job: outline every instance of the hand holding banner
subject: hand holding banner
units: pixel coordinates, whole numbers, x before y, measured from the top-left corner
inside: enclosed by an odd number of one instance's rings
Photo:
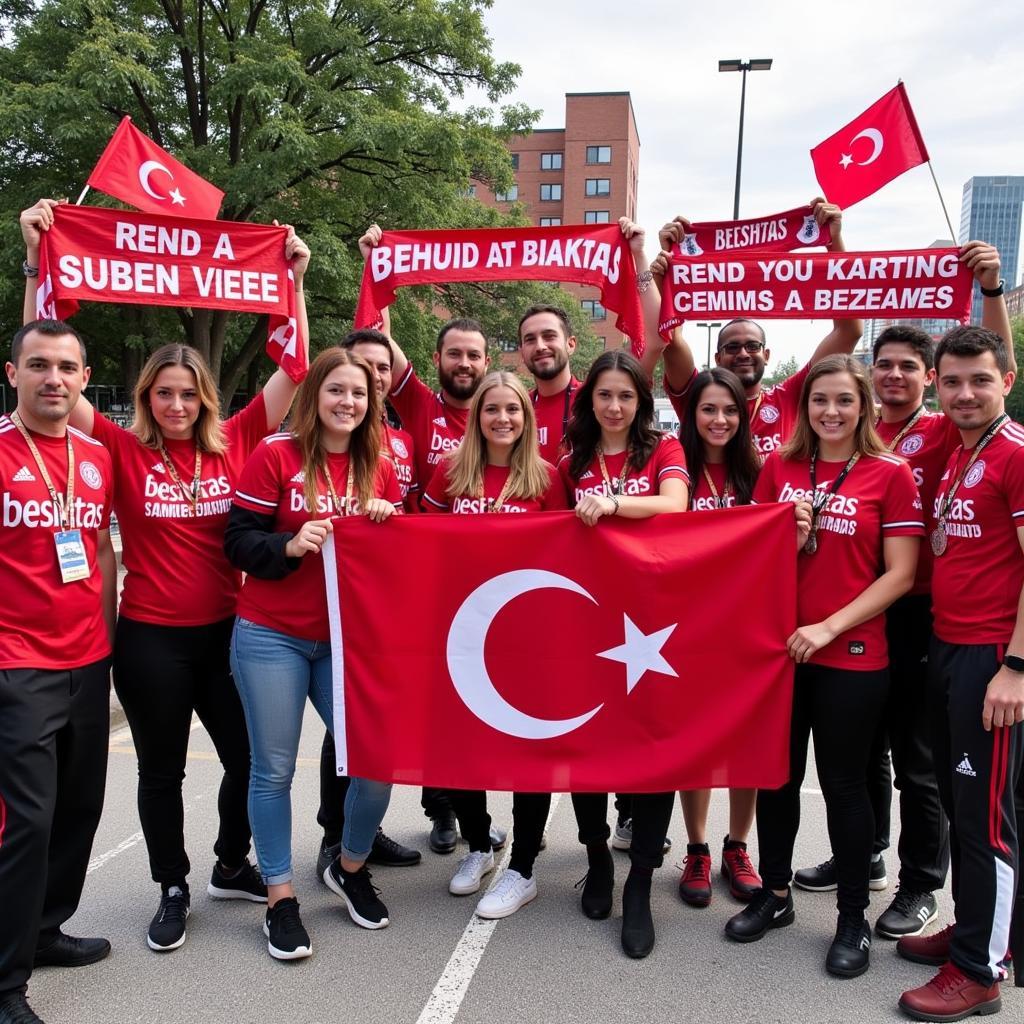
[[[600,288],[602,305],[618,313],[616,326],[631,339],[634,354],[641,355],[644,347],[644,330],[634,261],[628,243],[617,225],[569,226],[402,232],[386,231],[365,264],[354,324],[356,328],[381,326],[381,310],[394,300],[397,289],[404,286],[472,281],[521,280],[566,281]]]
[[[687,320],[710,315],[726,317],[755,316],[768,319],[803,319],[822,316],[833,318],[947,318],[965,322],[969,319],[973,273],[961,260],[956,247],[877,252],[810,253],[797,255],[753,252],[739,252],[695,259],[673,256],[663,280],[659,331],[667,340],[672,329]]]
[[[672,249],[673,254],[683,257],[696,257],[746,249],[764,252],[775,251],[789,251],[804,247],[829,245],[832,240],[830,224],[817,224],[813,209],[810,205],[763,217],[732,221],[690,223],[690,230]]]

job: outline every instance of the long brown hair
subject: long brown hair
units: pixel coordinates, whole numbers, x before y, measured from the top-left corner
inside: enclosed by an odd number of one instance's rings
[[[292,419],[292,433],[298,443],[302,457],[305,499],[312,513],[316,515],[319,478],[327,479],[327,453],[322,443],[323,427],[319,417],[319,394],[326,379],[336,368],[347,365],[356,367],[366,376],[367,394],[367,411],[362,421],[354,429],[350,440],[348,453],[353,472],[354,491],[364,511],[368,502],[374,495],[374,484],[380,452],[381,432],[380,400],[377,395],[370,366],[362,357],[341,348],[330,348],[321,353],[313,361],[305,378],[298,388]]]
[[[485,376],[473,398],[468,415],[466,433],[459,447],[448,456],[448,496],[452,498],[462,495],[477,495],[482,491],[484,472],[487,461],[487,447],[480,428],[480,414],[487,392],[497,387],[507,387],[515,393],[523,410],[524,429],[521,435],[512,446],[508,498],[536,499],[542,496],[550,484],[550,477],[538,450],[539,446],[534,409],[528,393],[518,376],[504,371],[495,371]]]
[[[153,415],[149,400],[149,393],[159,372],[166,367],[181,366],[192,372],[201,406],[193,433],[199,451],[222,455],[226,449],[226,442],[221,423],[219,396],[211,373],[202,355],[196,349],[184,344],[172,343],[163,346],[152,353],[143,366],[134,389],[135,418],[131,429],[143,446],[156,450],[163,444],[163,435]]]
[[[817,449],[819,440],[811,425],[808,407],[809,398],[815,382],[821,377],[845,372],[851,376],[860,399],[860,411],[858,424],[854,437],[855,450],[862,455],[879,455],[887,451],[874,426],[874,404],[871,384],[863,364],[849,355],[837,354],[822,359],[810,369],[802,387],[797,422],[791,438],[780,450],[781,457],[788,459],[810,459]]]

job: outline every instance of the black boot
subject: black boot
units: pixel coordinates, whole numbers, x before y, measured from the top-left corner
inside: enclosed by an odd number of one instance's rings
[[[650,871],[642,872],[633,866],[626,880],[623,891],[623,919],[621,939],[622,948],[628,956],[639,959],[648,956],[653,949],[655,942],[654,924],[650,906],[651,876]]]
[[[581,898],[581,907],[586,917],[596,920],[608,918],[611,914],[614,879],[614,863],[606,842],[587,845],[588,871],[583,881],[583,888]]]

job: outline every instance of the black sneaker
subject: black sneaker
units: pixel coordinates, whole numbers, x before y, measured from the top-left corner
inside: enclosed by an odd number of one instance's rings
[[[383,866],[413,866],[419,864],[421,860],[421,855],[420,851],[404,846],[385,834],[379,826],[367,862]]]
[[[834,857],[831,858],[812,868],[799,869],[794,875],[794,885],[806,891],[818,892],[833,891],[838,888]],[[872,859],[869,878],[869,887],[871,891],[884,891],[887,886],[887,876],[884,858],[880,854]]]
[[[921,934],[928,925],[937,919],[937,902],[932,892],[920,892],[909,889],[899,888],[889,907],[881,914],[876,923],[875,930],[879,936],[897,940],[905,936],[915,936]]]
[[[20,989],[0,996],[0,1024],[45,1024],[29,1006],[24,991]]]
[[[170,885],[164,889],[158,910],[149,927],[147,942],[150,949],[160,952],[169,951],[178,948],[184,943],[186,935],[186,921],[190,913],[190,898],[187,885]]]
[[[757,891],[753,896],[750,903],[740,912],[729,919],[725,926],[725,934],[731,939],[738,942],[751,942],[761,939],[769,930],[784,927],[794,923],[795,913],[791,891],[783,898],[776,896],[772,890],[764,888]]]
[[[316,864],[316,876],[322,884],[324,881],[324,876],[331,863],[340,856],[341,848],[341,843],[328,845],[326,839],[323,839],[318,853]]]
[[[350,916],[355,923],[367,929],[379,929],[387,926],[389,922],[387,908],[379,898],[379,891],[373,886],[370,873],[364,864],[357,872],[347,872],[341,866],[339,860],[334,860],[325,872],[323,878],[325,884],[345,901]]]
[[[445,809],[432,818],[433,823],[429,839],[429,844],[432,851],[439,854],[449,854],[455,850],[458,838],[455,815],[451,809]]]
[[[842,977],[857,977],[866,972],[869,966],[869,954],[871,942],[871,930],[869,925],[860,914],[840,914],[838,920],[836,934],[828,952],[825,965],[828,973]]]
[[[207,891],[210,896],[216,899],[238,899],[261,903],[267,902],[267,890],[262,878],[251,862],[247,859],[239,870],[233,875],[228,875],[222,871],[219,861],[215,862]]]
[[[268,953],[277,960],[293,960],[308,957],[312,954],[311,940],[301,921],[298,901],[293,897],[281,899],[267,910],[263,930],[268,940]]]

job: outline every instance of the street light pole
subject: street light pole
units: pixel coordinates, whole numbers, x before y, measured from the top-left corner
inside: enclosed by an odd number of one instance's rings
[[[711,369],[711,339],[712,329],[722,327],[721,322],[700,322],[695,326],[707,328],[707,356],[706,369]]]
[[[746,75],[748,71],[765,70],[770,70],[772,65],[772,59],[753,59],[748,61],[736,60],[719,60],[719,72],[736,71],[742,71],[741,99],[734,196],[733,220],[739,219],[739,204],[745,107],[745,93]]]

